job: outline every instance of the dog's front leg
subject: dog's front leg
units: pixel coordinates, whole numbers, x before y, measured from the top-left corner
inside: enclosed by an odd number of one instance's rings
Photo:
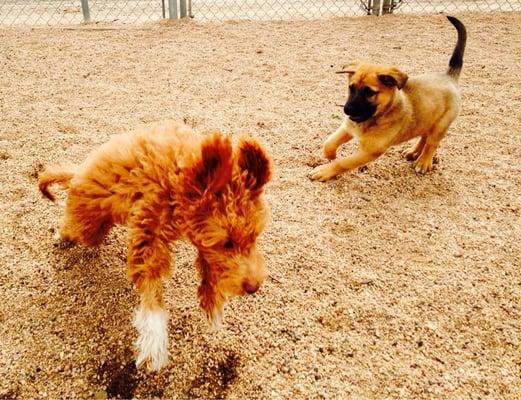
[[[409,161],[415,161],[419,156],[422,152],[426,142],[426,140],[425,136],[422,136],[414,146],[407,150],[402,153],[403,156]]]
[[[149,370],[153,371],[158,370],[166,365],[168,357],[168,333],[167,329],[168,315],[164,305],[161,278],[169,275],[171,262],[168,242],[159,238],[148,225],[142,222],[131,227],[128,255],[128,269],[129,277],[135,285],[141,297],[141,302],[134,315],[133,324],[138,331],[138,337],[135,343],[137,348],[136,366],[146,365]]]
[[[197,290],[201,309],[205,314],[211,328],[215,331],[219,330],[222,326],[224,317],[224,313],[223,309],[225,300],[218,290],[217,283],[212,275],[210,266],[200,252],[195,262],[200,276],[200,283]]]
[[[316,167],[312,172],[311,179],[318,180],[323,182],[329,180],[342,173],[362,166],[379,157],[383,153],[379,152],[368,153],[361,150],[350,156],[337,159],[327,164]]]
[[[339,146],[347,142],[353,138],[348,131],[348,119],[346,118],[338,128],[335,132],[328,136],[328,137],[324,143],[323,150],[324,157],[330,160],[336,159],[336,152]]]

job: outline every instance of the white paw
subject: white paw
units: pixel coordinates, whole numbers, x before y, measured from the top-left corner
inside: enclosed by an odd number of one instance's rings
[[[418,173],[424,174],[433,170],[432,160],[425,161],[421,159],[421,157],[416,160],[414,164],[415,170]]]
[[[53,234],[53,235],[52,239],[56,242],[60,242],[62,241],[61,238],[60,234],[58,230],[55,230]]]
[[[216,308],[209,312],[205,312],[211,331],[217,331],[221,329],[223,325],[224,315],[224,313],[223,308]]]
[[[313,180],[317,180],[323,182],[327,181],[333,178],[339,174],[339,173],[334,166],[333,163],[328,163],[330,164],[326,164],[318,166],[311,171],[311,173],[310,178]]]
[[[157,371],[166,365],[168,358],[168,333],[167,329],[168,317],[168,313],[163,309],[153,310],[147,309],[139,306],[134,315],[133,324],[138,331],[139,335],[135,343],[139,352],[136,358],[136,365],[139,367],[144,364],[151,371]]]

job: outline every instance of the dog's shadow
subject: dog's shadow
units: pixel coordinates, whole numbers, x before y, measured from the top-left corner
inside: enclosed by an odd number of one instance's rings
[[[205,398],[222,399],[226,398],[227,392],[233,384],[239,377],[239,373],[241,362],[241,358],[235,351],[228,349],[224,349],[219,346],[213,350],[212,355],[205,354],[201,357],[197,359],[198,368],[195,374],[187,386],[187,391],[183,393],[183,397],[190,398]],[[213,348],[209,344],[208,348]]]
[[[60,327],[60,334],[65,346],[80,348],[77,352],[89,371],[85,376],[93,385],[102,387],[109,398],[130,398],[141,396],[161,398],[164,390],[169,384],[169,377],[174,369],[188,363],[190,355],[183,352],[184,348],[194,347],[193,338],[206,328],[199,314],[192,296],[196,289],[196,285],[185,285],[193,279],[193,259],[195,255],[188,245],[178,243],[175,250],[176,255],[173,266],[177,271],[171,279],[165,282],[165,301],[177,296],[189,299],[185,305],[181,299],[170,307],[169,335],[175,348],[176,359],[171,358],[169,367],[157,373],[149,373],[144,369],[136,369],[133,345],[136,333],[131,323],[132,313],[139,301],[138,294],[127,279],[126,270],[126,233],[124,227],[115,227],[99,247],[89,248],[83,246],[57,242],[53,244],[54,268],[59,292],[55,294],[50,310],[56,317],[56,321],[63,321]],[[220,363],[215,376],[205,366],[208,362],[207,358],[200,360],[201,380],[185,381],[189,392],[206,397],[217,393],[218,397],[225,394],[235,377],[235,354]],[[199,343],[201,355],[207,355],[210,344],[203,340]],[[75,366],[62,365],[61,369],[70,370]],[[96,351],[91,350],[92,343],[96,343]]]
[[[443,165],[436,165],[434,171],[423,175],[415,172],[410,162],[403,160],[397,162],[398,154],[394,154],[386,159],[369,165],[355,171],[348,172],[325,184],[324,189],[335,194],[327,197],[330,209],[337,212],[329,212],[327,227],[338,238],[349,238],[354,235],[358,237],[373,237],[375,231],[381,227],[384,231],[395,225],[405,224],[420,225],[425,222],[425,215],[439,215],[442,220],[445,214],[450,215],[452,207],[456,207],[461,201],[461,193],[455,189],[455,183],[450,173],[443,169]]]
[[[125,235],[120,232],[111,232],[101,246],[92,248],[61,242],[55,242],[52,249],[57,291],[49,307],[54,308],[53,313],[55,322],[59,322],[59,329],[53,331],[64,341],[64,347],[76,348],[75,357],[79,357],[86,370],[96,371],[96,375],[86,376],[96,384],[105,386],[107,395],[114,397],[131,398],[141,379],[135,365],[132,345],[135,333],[131,324],[132,312],[139,301],[127,278],[126,271]],[[74,370],[77,366],[65,359],[61,367],[65,372]]]
[[[427,200],[438,197],[450,200],[459,195],[455,193],[453,180],[449,178],[436,158],[434,171],[424,174],[415,173],[412,163],[402,159],[399,151],[391,151],[389,156],[385,159],[380,160],[376,163],[371,163],[354,171],[343,174],[332,185],[339,195],[348,192],[357,193],[360,198],[372,198],[386,200],[397,199],[403,203]]]

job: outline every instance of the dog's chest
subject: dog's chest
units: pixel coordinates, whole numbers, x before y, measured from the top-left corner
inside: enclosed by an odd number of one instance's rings
[[[369,127],[358,124],[351,124],[349,132],[352,137],[356,139],[363,150],[370,153],[384,151],[390,146],[393,140],[393,136],[386,133],[386,131],[381,129],[376,125],[371,126]]]
[[[349,132],[353,137],[354,138],[360,140],[361,137],[363,136],[364,132],[358,124],[351,123],[350,125]]]
[[[349,132],[353,137],[355,139],[362,143],[369,141],[377,141],[379,138],[379,129],[369,128],[365,127],[359,124],[353,123],[350,128]]]

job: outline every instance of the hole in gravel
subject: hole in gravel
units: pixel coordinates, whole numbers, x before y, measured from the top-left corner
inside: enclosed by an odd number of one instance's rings
[[[223,389],[227,389],[232,382],[237,376],[237,372],[236,369],[238,365],[238,358],[236,354],[232,353],[233,354],[228,354],[226,358],[223,362],[219,362],[218,367],[218,373],[220,380],[220,385]]]
[[[39,174],[43,171],[44,167],[42,163],[40,162],[35,162],[37,163],[33,163],[33,164],[27,172],[27,176],[31,179],[34,180],[38,179]]]
[[[314,168],[322,164],[325,164],[327,161],[315,155],[312,155],[308,157],[308,158],[305,162],[305,164],[309,167]]]
[[[220,399],[224,399],[229,388],[238,375],[237,370],[239,366],[240,362],[238,355],[233,352],[228,352],[223,360],[218,360],[215,366],[215,361],[209,360],[204,364],[200,373],[192,382],[187,394],[190,397],[196,397]]]
[[[6,150],[0,149],[0,160],[8,160],[10,157],[10,155]]]
[[[58,268],[68,270],[79,266],[80,268],[84,265],[93,265],[95,261],[99,259],[100,253],[99,248],[86,248],[82,246],[76,246],[75,242],[60,241],[55,243],[54,253],[55,257],[59,258]]]
[[[114,361],[103,364],[100,369],[100,375],[108,377],[108,383],[106,389],[107,395],[111,398],[121,398],[126,399],[133,398],[134,392],[138,384],[138,372],[134,361],[132,360],[125,365],[123,369],[120,369],[120,364],[118,360],[114,360]]]
[[[15,399],[19,397],[19,389],[17,388],[9,388],[11,389],[4,390],[0,390],[0,400],[8,400]]]

